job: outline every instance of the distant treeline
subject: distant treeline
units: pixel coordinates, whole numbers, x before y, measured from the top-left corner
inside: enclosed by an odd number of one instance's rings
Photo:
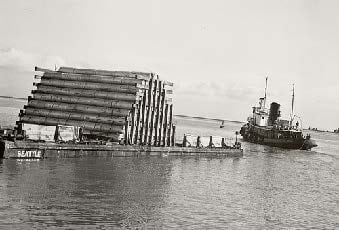
[[[326,130],[321,130],[317,128],[313,128],[309,127],[308,130],[310,130],[318,132],[332,132],[327,130],[325,131]],[[339,128],[332,131],[335,133],[339,133]]]
[[[223,120],[225,119],[208,118],[196,116],[179,115],[175,115],[175,117],[186,118],[190,118],[202,120],[210,120],[220,122],[224,121],[238,123],[245,123],[241,121]]]
[[[4,96],[0,95],[0,98],[11,99],[23,100],[27,100],[27,98],[14,97],[10,96]]]

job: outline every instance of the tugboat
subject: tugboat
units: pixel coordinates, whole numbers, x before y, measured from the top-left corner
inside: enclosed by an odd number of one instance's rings
[[[285,120],[279,119],[280,115],[280,104],[275,102],[271,103],[269,111],[265,107],[266,101],[267,79],[266,77],[265,96],[259,99],[259,107],[253,107],[253,115],[247,118],[248,123],[241,128],[240,133],[244,140],[250,142],[265,145],[289,149],[294,149],[309,150],[312,148],[317,146],[316,142],[312,140],[309,134],[304,136],[301,129],[297,120],[294,124],[294,119],[298,116],[293,115],[294,99],[294,84],[293,87],[291,118],[290,120]]]

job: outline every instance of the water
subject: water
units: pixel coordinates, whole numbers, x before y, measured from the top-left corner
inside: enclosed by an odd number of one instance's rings
[[[50,159],[40,160],[3,160],[0,164],[0,229],[44,229],[48,228],[69,229],[335,229],[339,228],[339,135],[331,133],[317,133],[311,132],[312,136],[320,146],[311,151],[287,150],[257,145],[243,142],[244,158],[194,158],[162,157],[116,158]],[[193,134],[220,135],[234,139],[234,132],[240,129],[241,123],[226,122],[224,130],[219,128],[219,122],[209,120],[177,119],[178,136],[182,136],[184,132]]]
[[[20,109],[22,109],[24,105],[26,102],[23,100],[10,99],[0,98],[0,127],[10,128],[14,126],[16,121],[18,120],[18,116]]]

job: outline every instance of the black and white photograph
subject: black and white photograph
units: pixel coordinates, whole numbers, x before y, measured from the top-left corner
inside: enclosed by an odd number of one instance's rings
[[[278,229],[319,230],[339,229],[339,0],[333,0],[54,0],[0,0],[0,229],[202,229],[267,230]]]

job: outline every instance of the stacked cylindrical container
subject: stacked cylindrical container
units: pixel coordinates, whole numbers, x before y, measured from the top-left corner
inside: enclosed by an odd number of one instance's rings
[[[28,102],[20,112],[20,119],[17,123],[19,132],[22,131],[22,124],[34,124],[46,126],[73,126],[81,129],[82,136],[88,140],[101,140],[115,142],[153,146],[173,146],[175,142],[175,128],[173,124],[172,83],[159,79],[159,76],[153,73],[99,70],[62,67],[55,71],[39,68],[34,69],[40,73],[34,77],[39,81],[33,84],[37,87],[32,92],[32,96],[28,97]]]

